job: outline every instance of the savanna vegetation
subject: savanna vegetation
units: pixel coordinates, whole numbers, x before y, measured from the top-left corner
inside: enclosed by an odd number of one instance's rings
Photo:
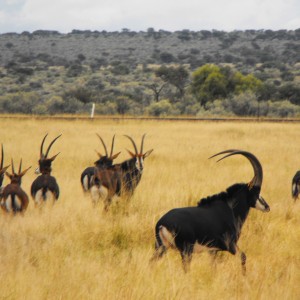
[[[33,167],[23,178],[22,187],[28,193],[35,177],[34,170],[37,165],[41,140],[48,131],[50,139],[62,133],[62,137],[52,147],[51,154],[60,153],[53,164],[53,173],[60,185],[61,195],[58,202],[41,210],[36,210],[31,200],[25,215],[12,217],[0,215],[0,299],[219,299],[300,299],[300,202],[294,203],[291,196],[291,179],[299,167],[299,124],[257,122],[197,122],[78,120],[32,119],[1,118],[0,134],[5,152],[5,166],[13,158],[16,165],[22,157],[24,168]],[[247,150],[255,154],[263,165],[264,177],[261,193],[271,207],[271,211],[265,214],[253,209],[244,225],[239,245],[247,255],[247,276],[242,276],[239,258],[226,253],[219,253],[215,264],[206,253],[194,255],[190,272],[185,274],[182,269],[180,255],[172,250],[160,261],[153,265],[148,264],[154,249],[154,226],[159,217],[171,208],[195,205],[200,198],[222,191],[233,183],[249,181],[253,175],[252,167],[244,157],[232,157],[218,163],[208,157],[222,150],[231,148]],[[154,149],[153,153],[146,159],[143,177],[130,203],[115,199],[108,213],[104,213],[102,202],[95,209],[89,197],[84,196],[80,184],[80,175],[85,167],[93,164],[98,157],[94,150],[103,151],[96,132],[109,144],[113,135],[116,134],[115,151],[122,151],[118,162],[128,158],[127,148],[131,149],[132,145],[122,134],[130,134],[138,144],[143,133],[147,133],[144,150]],[[9,183],[6,177],[4,184]]]
[[[229,116],[300,117],[300,65],[299,48],[300,30],[253,30],[226,32],[201,30],[196,32],[188,30],[172,32],[150,28],[145,32],[133,32],[125,28],[120,32],[74,31],[65,35],[55,31],[38,30],[33,32],[0,34],[0,113],[17,113],[42,115],[63,113],[74,114],[86,114],[90,112],[92,103],[96,103],[96,114],[109,115],[128,115],[177,116],[181,115],[198,116]]]

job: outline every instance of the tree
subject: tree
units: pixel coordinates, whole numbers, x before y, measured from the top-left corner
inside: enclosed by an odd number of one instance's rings
[[[197,69],[192,75],[191,93],[197,98],[201,105],[205,105],[209,101],[214,100],[218,98],[222,98],[226,97],[227,80],[226,80],[225,76],[221,73],[221,69],[217,66],[212,64],[207,64]]]
[[[257,92],[258,91],[262,88],[262,84],[261,80],[257,79],[254,75],[250,74],[249,74],[245,76],[240,73],[241,72],[236,72],[233,77],[234,87],[235,85],[234,92],[236,94],[238,94],[243,93],[247,91]]]
[[[232,94],[238,95],[245,92],[249,91],[256,94],[263,90],[263,83],[253,75],[251,74],[245,76],[239,72],[235,72],[228,67],[222,68],[212,64],[207,64],[197,69],[192,75],[191,93],[197,98],[201,105],[204,105],[208,102],[213,101],[217,99],[224,99],[228,97]]]
[[[163,90],[166,85],[167,84],[160,81],[160,80],[156,78],[152,84],[146,84],[146,87],[150,89],[153,92],[154,96],[155,102],[159,102],[160,98],[160,96]]]
[[[187,85],[189,76],[189,73],[182,65],[178,67],[169,67],[163,66],[156,70],[155,75],[160,78],[167,83],[168,83],[176,87],[178,95],[179,98],[183,98],[185,93],[185,89]]]

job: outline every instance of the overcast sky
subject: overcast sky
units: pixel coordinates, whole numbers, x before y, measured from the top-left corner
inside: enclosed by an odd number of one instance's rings
[[[146,31],[151,27],[157,30],[161,29],[171,31],[187,29],[195,31],[216,29],[225,31],[255,29],[267,29],[276,30],[283,29],[292,30],[300,28],[300,0],[23,0],[0,0],[0,33],[14,32],[33,31],[41,29],[46,30],[56,30],[62,33],[67,33],[75,29],[83,30],[114,31],[120,31],[124,28],[134,31]]]

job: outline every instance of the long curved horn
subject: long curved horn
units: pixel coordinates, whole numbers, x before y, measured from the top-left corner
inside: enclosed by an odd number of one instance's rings
[[[110,158],[111,158],[113,154],[113,150],[114,146],[115,134],[112,139],[112,143],[111,147]]]
[[[137,147],[134,141],[130,136],[126,135],[124,135],[126,138],[127,136],[128,140],[129,138],[132,143],[135,150],[135,154],[138,155],[138,152]]]
[[[140,154],[144,154],[143,153],[144,139],[146,134],[143,134],[141,143]]]
[[[1,152],[1,162],[0,169],[4,168],[3,167],[4,159],[4,153],[3,144],[1,144],[2,149]]]
[[[103,146],[105,151],[105,155],[108,156],[107,148],[103,140],[99,134],[97,133],[96,133],[100,140]]]
[[[15,174],[14,167],[13,159],[11,159],[11,162],[12,174]]]
[[[51,148],[54,143],[62,134],[61,134],[55,138],[50,144],[48,147],[47,151],[46,152],[45,157],[46,159],[48,155]]]
[[[21,172],[22,166],[22,158],[21,158],[19,166],[19,169],[18,174],[22,173]]]
[[[213,155],[208,158],[210,159],[222,154],[229,153],[237,151],[240,151],[236,149],[230,149],[223,151]]]
[[[43,147],[45,140],[48,135],[48,132],[43,139],[41,144],[40,151],[40,158],[46,158],[46,157],[43,153]]]
[[[263,172],[262,167],[260,163],[256,157],[251,153],[246,151],[240,150],[236,150],[230,149],[232,150],[226,150],[216,154],[213,156],[212,157],[222,154],[229,153],[220,159],[218,161],[222,160],[230,156],[239,154],[245,156],[250,162],[252,166],[254,171],[254,175],[253,179],[249,182],[249,186],[250,190],[253,186],[261,187],[263,179]]]

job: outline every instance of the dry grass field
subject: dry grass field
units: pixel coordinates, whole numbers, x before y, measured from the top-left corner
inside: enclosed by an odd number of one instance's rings
[[[22,187],[29,194],[39,156],[40,143],[45,134],[49,133],[46,144],[62,132],[62,137],[53,145],[50,155],[60,152],[53,164],[53,174],[60,185],[61,195],[57,203],[38,211],[31,200],[24,216],[9,217],[0,214],[0,299],[212,299],[300,299],[300,202],[293,203],[291,196],[291,179],[300,166],[300,124],[233,122],[201,122],[74,120],[0,119],[0,142],[4,145],[6,166],[13,157],[16,166],[22,157],[24,168],[33,167],[23,178]],[[238,245],[247,255],[247,275],[242,276],[239,256],[233,256],[228,253],[219,253],[215,264],[207,253],[193,255],[190,273],[183,272],[179,253],[170,250],[165,257],[153,265],[149,264],[154,245],[154,226],[159,217],[172,208],[195,205],[200,198],[220,192],[235,182],[247,182],[254,176],[250,163],[243,156],[234,156],[218,163],[208,157],[220,151],[231,148],[243,149],[255,154],[262,164],[264,172],[262,195],[272,208],[268,214],[252,209],[243,229]],[[144,150],[155,149],[145,161],[145,167],[142,179],[130,203],[115,199],[108,213],[104,213],[102,203],[94,209],[90,198],[83,195],[80,184],[80,175],[84,168],[93,164],[97,157],[95,150],[104,151],[95,133],[99,133],[110,146],[112,135],[116,133],[115,152],[122,151],[116,162],[129,158],[126,149],[132,149],[131,142],[122,135],[129,134],[139,145],[142,133],[147,133]],[[9,182],[6,176],[4,186]]]

